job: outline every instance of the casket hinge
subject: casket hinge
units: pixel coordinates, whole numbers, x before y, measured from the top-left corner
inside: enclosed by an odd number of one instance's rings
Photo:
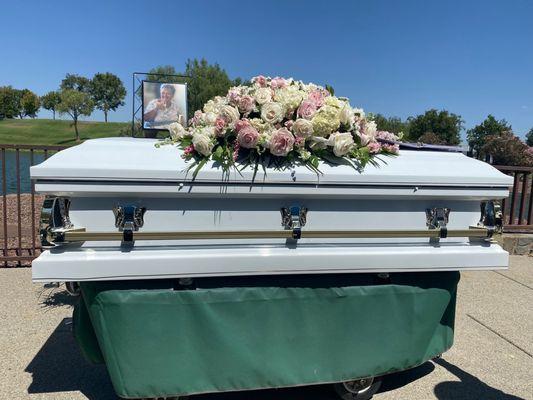
[[[130,246],[134,244],[133,233],[134,231],[138,231],[140,227],[142,227],[144,223],[144,215],[146,211],[146,207],[139,207],[132,205],[128,205],[124,206],[117,206],[112,209],[115,216],[115,225],[122,234],[122,240],[121,244],[124,246]]]
[[[493,236],[496,231],[500,232],[502,229],[502,223],[501,212],[498,208],[494,201],[488,201],[484,202],[481,202],[480,207],[481,211],[481,215],[480,219],[478,223],[478,228],[486,228],[488,233],[487,239],[489,239]]]
[[[449,220],[450,208],[442,207],[426,209],[426,223],[429,229],[439,229],[439,238],[446,238],[448,235],[447,225]]]
[[[46,196],[42,208],[40,218],[40,232],[41,246],[46,249],[54,247],[60,243],[64,243],[64,233],[74,229],[69,217],[70,200],[64,197],[50,196]]]
[[[304,207],[296,206],[286,207],[281,208],[282,220],[282,226],[288,230],[292,230],[292,239],[297,240],[301,238],[301,229],[306,223],[307,213],[308,209]]]

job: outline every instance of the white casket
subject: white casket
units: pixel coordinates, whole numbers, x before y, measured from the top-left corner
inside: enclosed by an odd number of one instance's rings
[[[156,140],[123,138],[92,140],[60,152],[30,170],[36,192],[51,196],[43,211],[42,237],[51,246],[33,262],[33,280],[37,282],[181,278],[207,276],[435,271],[507,268],[509,255],[492,240],[494,210],[490,201],[507,197],[512,179],[485,163],[454,152],[402,150],[397,157],[379,157],[376,165],[368,165],[360,172],[349,166],[320,165],[321,176],[303,167],[286,170],[267,169],[266,173],[251,168],[225,176],[218,165],[206,165],[194,179],[175,146],[154,147]]]

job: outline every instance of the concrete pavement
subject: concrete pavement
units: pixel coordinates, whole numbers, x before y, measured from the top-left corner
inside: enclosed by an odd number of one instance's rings
[[[451,350],[434,362],[429,362],[412,370],[389,376],[374,399],[379,400],[404,399],[443,400],[452,399],[456,400],[467,399],[498,400],[533,399],[533,257],[513,256],[510,270],[463,273],[459,289],[455,343]],[[40,286],[31,284],[31,269],[0,269],[0,399],[59,399],[86,399],[97,400],[116,399],[105,367],[91,365],[83,359],[72,337],[70,323],[72,299],[59,289],[44,289]],[[190,400],[261,399],[267,400],[280,399],[301,400],[338,399],[329,385],[299,388],[196,396]]]

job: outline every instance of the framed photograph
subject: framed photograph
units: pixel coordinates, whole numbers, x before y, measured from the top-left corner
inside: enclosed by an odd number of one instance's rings
[[[150,130],[168,130],[171,123],[178,122],[185,126],[187,122],[187,85],[182,83],[166,83],[147,81],[143,81],[142,84],[142,121],[143,129]]]

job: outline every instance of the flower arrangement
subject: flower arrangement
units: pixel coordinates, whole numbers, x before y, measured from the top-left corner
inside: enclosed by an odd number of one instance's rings
[[[178,123],[170,124],[170,138],[163,143],[176,143],[183,151],[182,158],[193,162],[189,168],[195,168],[194,175],[210,160],[218,162],[227,171],[238,164],[243,166],[254,165],[257,172],[258,166],[272,166],[281,168],[300,163],[318,173],[320,160],[335,164],[348,164],[358,169],[362,168],[378,154],[393,155],[398,153],[397,137],[391,133],[377,130],[376,123],[360,109],[351,107],[347,98],[336,97],[320,86],[278,77],[272,78],[257,75],[250,84],[230,88],[226,96],[218,96],[208,101],[201,111],[196,111],[187,128]]]

